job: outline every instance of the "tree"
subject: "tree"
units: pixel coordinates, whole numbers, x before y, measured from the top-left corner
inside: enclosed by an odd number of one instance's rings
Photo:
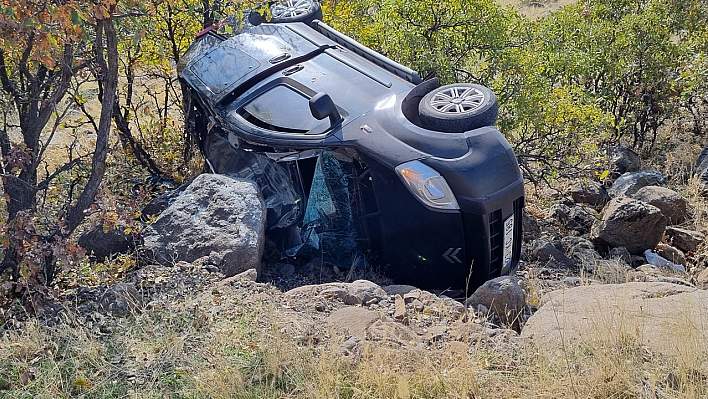
[[[6,124],[0,134],[2,157],[0,169],[7,208],[7,218],[3,228],[5,252],[0,271],[12,268],[15,279],[22,276],[25,283],[50,284],[56,272],[55,265],[57,258],[65,255],[62,244],[83,220],[101,183],[104,174],[109,144],[108,138],[111,127],[112,107],[107,105],[101,108],[99,122],[94,124],[96,137],[93,153],[77,156],[70,151],[67,162],[54,167],[46,164],[47,148],[69,109],[65,100],[80,73],[90,65],[96,65],[100,73],[104,94],[104,104],[113,104],[116,93],[118,64],[117,37],[112,15],[117,12],[117,2],[110,0],[98,3],[73,1],[55,2],[48,0],[29,2],[22,0],[6,0],[0,22],[0,82],[12,105],[18,124]],[[38,198],[63,178],[68,179],[65,202],[56,209],[38,208]],[[10,131],[13,127],[19,129],[21,141],[14,141]]]

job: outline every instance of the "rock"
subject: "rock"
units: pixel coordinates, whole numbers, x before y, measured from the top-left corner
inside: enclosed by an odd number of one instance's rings
[[[114,254],[125,253],[135,247],[135,242],[132,236],[124,233],[123,229],[115,228],[107,228],[104,232],[104,225],[101,223],[89,231],[81,235],[78,240],[78,244],[87,251],[87,254],[92,255],[101,261]]]
[[[632,345],[645,345],[654,350],[667,354],[675,354],[676,348],[685,348],[686,342],[691,342],[691,346],[700,348],[708,346],[708,335],[704,333],[708,322],[708,292],[687,286],[658,282],[651,283],[632,282],[630,283],[583,286],[551,292],[542,299],[543,304],[537,312],[527,320],[522,332],[522,337],[531,338],[540,350],[552,352],[565,349],[574,342],[586,343],[598,348],[598,341],[604,341],[613,346],[628,338],[638,341]]]
[[[512,276],[501,276],[486,282],[473,293],[465,302],[465,306],[475,308],[479,305],[483,305],[499,317],[502,322],[507,325],[517,327],[520,325],[521,317],[526,305],[525,294],[519,283],[517,278]]]
[[[599,181],[585,179],[573,185],[570,189],[570,194],[573,200],[577,203],[582,203],[587,204],[595,209],[599,210],[608,202],[610,198],[605,188]]]
[[[359,305],[379,302],[389,297],[384,290],[376,284],[367,280],[358,280],[351,283],[331,283],[316,285],[307,285],[294,288],[284,293],[283,296],[296,297],[312,297],[321,295],[325,297],[338,299],[348,305]]]
[[[708,288],[708,268],[704,269],[701,273],[700,272],[696,278],[696,286],[702,289],[707,290]]]
[[[255,282],[258,277],[258,272],[255,268],[251,268],[236,275],[223,280],[222,281],[223,284],[230,284],[233,282],[246,282],[250,281]]]
[[[642,265],[646,264],[646,260],[644,256],[642,255],[631,255],[631,259],[632,259],[630,266],[634,268],[640,267]]]
[[[647,186],[640,189],[635,193],[631,195],[631,197],[657,207],[668,219],[670,224],[678,224],[685,220],[687,212],[687,200],[679,194],[674,191],[667,188],[655,186]]]
[[[522,211],[522,221],[523,241],[527,242],[537,238],[541,233],[541,229],[539,224],[537,220],[524,209]]]
[[[468,322],[466,323],[458,322],[454,322],[451,326],[449,330],[449,334],[451,338],[457,341],[467,342],[468,343],[472,341],[473,337],[475,337],[479,334],[485,332],[485,327],[480,324]]]
[[[545,267],[554,268],[561,268],[563,269],[572,268],[574,265],[573,261],[555,247],[553,244],[542,239],[536,241],[532,254],[532,259],[541,262],[543,262]]]
[[[632,266],[632,256],[630,252],[624,247],[616,247],[612,248],[609,252],[608,259],[615,259]]]
[[[563,247],[564,251],[576,265],[581,266],[586,270],[592,270],[596,261],[603,259],[595,249],[594,244],[589,240],[579,237],[568,236],[561,239],[561,246]]]
[[[703,147],[697,159],[696,166],[696,172],[699,178],[699,182],[704,188],[708,187],[708,147]]]
[[[421,296],[421,290],[417,289],[409,292],[403,295],[403,298],[406,304],[411,303],[416,300],[418,300]]]
[[[415,345],[416,341],[416,334],[409,328],[399,323],[382,320],[375,320],[366,330],[366,339],[370,341],[382,341],[397,344],[403,346]]]
[[[381,287],[387,295],[393,296],[395,295],[399,295],[403,296],[410,292],[414,290],[418,290],[418,288],[414,286],[408,285],[389,285]]]
[[[610,165],[610,170],[612,178],[616,178],[627,172],[634,172],[639,171],[641,164],[641,160],[638,154],[631,148],[624,146],[617,146],[609,149],[608,154]]]
[[[143,234],[146,249],[150,252],[156,261],[164,265],[171,265],[179,261],[191,262],[204,256],[209,256],[210,261],[219,267],[226,276],[232,276],[252,268],[259,269],[261,256],[263,251],[265,218],[266,210],[260,193],[255,183],[215,174],[204,174],[197,177],[169,208],[162,212],[155,222],[146,227]]]
[[[393,316],[395,320],[403,321],[406,317],[406,307],[404,299],[399,295],[395,295],[395,308]]]
[[[670,246],[666,244],[660,243],[655,248],[658,255],[676,264],[686,265],[686,259],[684,254],[678,249],[674,247]]]
[[[680,228],[671,226],[673,227],[667,227],[665,232],[666,236],[670,239],[670,243],[674,246],[684,251],[696,251],[699,244],[703,243],[705,240],[705,235],[697,231]]]
[[[118,316],[126,316],[140,307],[142,300],[141,296],[133,284],[125,283],[118,283],[108,288],[103,294],[100,300],[100,307],[104,310]]]
[[[462,315],[466,313],[467,307],[460,302],[451,298],[442,296],[437,300],[433,306],[437,314],[445,316],[455,320],[459,319]]]
[[[351,336],[345,341],[339,345],[338,352],[341,355],[348,356],[357,355],[359,354],[362,340],[362,337],[358,336]]]
[[[589,231],[596,219],[596,212],[592,209],[583,207],[579,205],[574,205],[572,208],[564,204],[556,204],[551,209],[551,215],[565,227],[583,234]]]
[[[633,172],[629,172],[622,175],[616,180],[608,191],[609,196],[613,198],[623,196],[629,196],[635,193],[643,187],[650,186],[666,186],[666,177],[661,173],[655,170],[643,170],[645,171]]]
[[[374,300],[377,302],[387,297],[386,293],[379,285],[367,280],[357,280],[346,285],[347,295],[344,299],[344,303],[348,305],[354,305],[367,304]]]
[[[626,281],[651,282],[662,282],[680,285],[688,287],[695,288],[695,286],[682,278],[676,277],[676,273],[665,267],[660,267],[649,264],[643,264],[630,272],[627,276],[628,277]]]
[[[381,317],[378,312],[359,307],[346,307],[333,312],[327,319],[328,326],[338,333],[348,336],[366,337],[366,329]]]
[[[176,200],[192,182],[188,182],[174,190],[161,194],[155,197],[146,205],[145,205],[141,211],[141,220],[146,221],[152,216],[155,216],[160,214]]]
[[[662,239],[667,220],[658,208],[640,201],[623,197],[612,199],[603,210],[600,221],[596,222],[591,233],[594,241],[605,243],[612,247],[623,246],[633,254],[639,254],[649,248],[654,248]]]

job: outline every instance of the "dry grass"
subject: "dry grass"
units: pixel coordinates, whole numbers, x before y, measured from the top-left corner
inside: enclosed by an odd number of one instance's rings
[[[79,324],[77,318],[68,318],[66,323],[50,329],[31,322],[20,332],[7,332],[0,340],[0,397],[17,398],[399,398],[697,398],[708,396],[707,368],[708,354],[697,352],[692,344],[679,347],[676,357],[666,357],[653,353],[639,343],[635,335],[598,331],[589,340],[566,345],[558,354],[551,354],[517,338],[497,340],[493,343],[467,342],[448,343],[445,349],[393,348],[380,344],[363,347],[360,359],[337,355],[337,342],[327,342],[318,347],[298,344],[295,338],[283,335],[269,320],[274,311],[265,305],[248,305],[216,318],[191,304],[172,310],[147,310],[132,317],[118,320],[113,332],[106,334]],[[622,331],[632,331],[633,320],[628,320]],[[677,325],[676,337],[686,335]]]

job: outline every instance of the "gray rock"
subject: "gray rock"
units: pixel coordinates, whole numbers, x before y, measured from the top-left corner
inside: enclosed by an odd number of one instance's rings
[[[684,251],[696,251],[699,245],[705,241],[705,235],[697,231],[690,230],[676,227],[668,227],[665,232],[666,236],[670,238],[670,243],[674,246]]]
[[[512,276],[502,276],[486,282],[473,293],[465,302],[465,306],[475,308],[479,305],[485,306],[492,312],[497,315],[502,322],[508,326],[516,328],[520,327],[521,316],[526,306],[525,293],[519,284],[518,279]]]
[[[535,243],[534,249],[532,251],[532,259],[544,263],[544,267],[560,269],[566,269],[574,267],[574,262],[558,249],[551,243],[542,239],[538,239]]]
[[[608,244],[612,247],[623,246],[631,253],[638,254],[649,248],[653,248],[661,241],[667,220],[658,208],[640,201],[624,197],[612,199],[602,212],[601,219],[594,225],[591,233],[594,241]]]
[[[621,261],[629,265],[632,265],[632,256],[630,252],[625,247],[619,246],[621,247],[615,247],[610,250],[608,257],[611,259],[616,259]]]
[[[173,203],[185,190],[192,182],[187,182],[178,188],[161,194],[153,198],[141,211],[141,220],[146,221],[152,216],[158,215]]]
[[[587,233],[590,229],[597,218],[597,214],[594,210],[578,205],[571,207],[564,204],[556,204],[551,209],[552,216],[562,225],[566,228],[577,231],[582,234]]]
[[[377,302],[384,299],[388,296],[384,290],[376,284],[367,280],[357,280],[346,285],[347,294],[344,299],[344,303],[348,305],[357,305],[370,303],[373,299]]]
[[[204,174],[197,177],[181,195],[151,224],[143,231],[144,245],[156,261],[164,265],[171,265],[179,261],[191,262],[205,256],[209,256],[209,260],[218,266],[226,276],[231,276],[252,268],[259,270],[264,241],[265,207],[257,186],[251,181],[235,179],[227,176],[210,174]]]
[[[570,194],[573,200],[577,203],[582,203],[587,204],[595,209],[600,209],[608,202],[610,198],[604,186],[599,182],[594,180],[584,179],[573,185],[570,190]]]
[[[630,336],[638,340],[637,345],[645,345],[666,355],[674,355],[689,342],[699,348],[705,348],[708,343],[705,327],[708,323],[708,292],[687,286],[658,282],[632,282],[621,284],[608,284],[584,286],[551,292],[542,299],[542,306],[526,323],[521,334],[523,338],[531,338],[540,350],[550,353],[567,350],[567,346],[577,343],[585,343],[597,348],[598,340],[608,340],[608,344],[613,345],[618,337]]]
[[[704,188],[704,189],[708,188],[708,147],[703,147],[697,159],[696,166],[696,172],[699,178],[700,183]]]
[[[586,270],[592,270],[596,262],[602,258],[600,254],[596,251],[593,243],[587,239],[569,236],[561,239],[561,244],[570,258],[576,265],[581,267]]]
[[[522,222],[523,240],[528,242],[533,240],[539,237],[541,233],[541,229],[539,224],[537,220],[532,216],[524,209],[522,212]]]
[[[633,172],[629,172],[622,175],[613,183],[612,187],[608,190],[608,194],[613,198],[621,196],[629,196],[635,193],[643,187],[650,186],[666,186],[666,178],[662,173],[655,170],[643,170],[645,171]]]
[[[414,345],[418,337],[411,329],[397,322],[379,320],[375,320],[366,330],[366,339],[370,341],[381,342],[386,342],[396,344],[403,346]]]
[[[125,316],[136,310],[140,307],[142,300],[141,296],[133,284],[125,283],[118,283],[108,288],[103,294],[100,300],[100,307],[104,310],[118,316]]]
[[[381,287],[389,296],[399,295],[403,296],[414,290],[418,290],[418,288],[414,286],[408,285],[389,285]]]
[[[233,275],[233,279],[237,279],[241,281],[256,281],[258,276],[258,272],[257,269],[253,268],[242,272],[234,276]]]
[[[685,220],[687,212],[687,200],[676,192],[667,188],[655,186],[647,186],[640,189],[635,193],[631,195],[631,197],[650,204],[660,209],[662,213],[666,216],[671,224],[678,224]]]
[[[702,288],[700,289],[708,290],[708,268],[702,271],[697,275],[696,279],[696,283],[697,287]]]
[[[352,336],[338,346],[338,352],[340,355],[349,356],[356,355],[361,351],[361,347],[362,337],[358,336]]]
[[[346,307],[333,312],[327,319],[327,325],[336,333],[348,336],[366,337],[366,329],[376,321],[382,317],[378,312],[359,307]]]
[[[111,255],[127,252],[135,247],[135,242],[132,236],[123,232],[123,229],[113,228],[109,228],[104,232],[104,225],[101,223],[89,231],[81,235],[78,240],[78,245],[86,250],[87,254],[95,256],[99,260],[104,260]]]
[[[638,154],[631,148],[624,146],[617,146],[609,149],[608,154],[610,165],[610,170],[612,178],[616,178],[627,172],[634,172],[639,171],[641,164],[641,160]]]
[[[283,296],[298,297],[310,297],[321,296],[338,299],[348,305],[359,305],[379,302],[389,297],[382,288],[376,284],[367,280],[357,280],[351,283],[329,283],[317,285],[307,285],[294,288],[284,293]]]

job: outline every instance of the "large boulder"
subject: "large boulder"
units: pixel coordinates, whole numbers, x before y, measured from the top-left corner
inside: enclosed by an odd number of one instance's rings
[[[179,261],[191,262],[206,256],[228,277],[253,268],[259,271],[263,249],[266,208],[255,182],[213,174],[204,174],[197,177],[181,195],[151,224],[143,232],[145,250],[159,263],[165,265],[172,265]]]
[[[640,254],[647,249],[653,249],[661,240],[667,223],[667,219],[658,208],[641,201],[624,197],[614,199],[606,206],[601,215],[601,219],[593,226],[591,235],[596,242],[607,244],[612,247],[624,246],[633,254]]]
[[[609,345],[624,344],[629,337],[636,339],[638,345],[643,345],[666,354],[673,354],[677,348],[686,348],[686,342],[691,342],[690,347],[705,348],[708,344],[708,336],[705,332],[708,327],[708,292],[687,286],[661,282],[633,282],[621,284],[593,285],[554,291],[544,297],[540,309],[527,320],[522,332],[522,337],[530,337],[542,350],[557,351],[574,342],[588,343],[597,348],[599,342],[605,342]]]
[[[671,224],[678,224],[684,221],[686,217],[688,203],[686,199],[676,192],[668,188],[656,186],[647,186],[640,189],[635,193],[631,195],[631,197],[650,204],[660,209],[663,215],[666,216]]]
[[[621,196],[630,196],[643,187],[650,186],[666,186],[666,178],[662,173],[655,170],[644,170],[637,172],[629,172],[622,175],[616,180],[608,191],[609,196],[613,198]]]

